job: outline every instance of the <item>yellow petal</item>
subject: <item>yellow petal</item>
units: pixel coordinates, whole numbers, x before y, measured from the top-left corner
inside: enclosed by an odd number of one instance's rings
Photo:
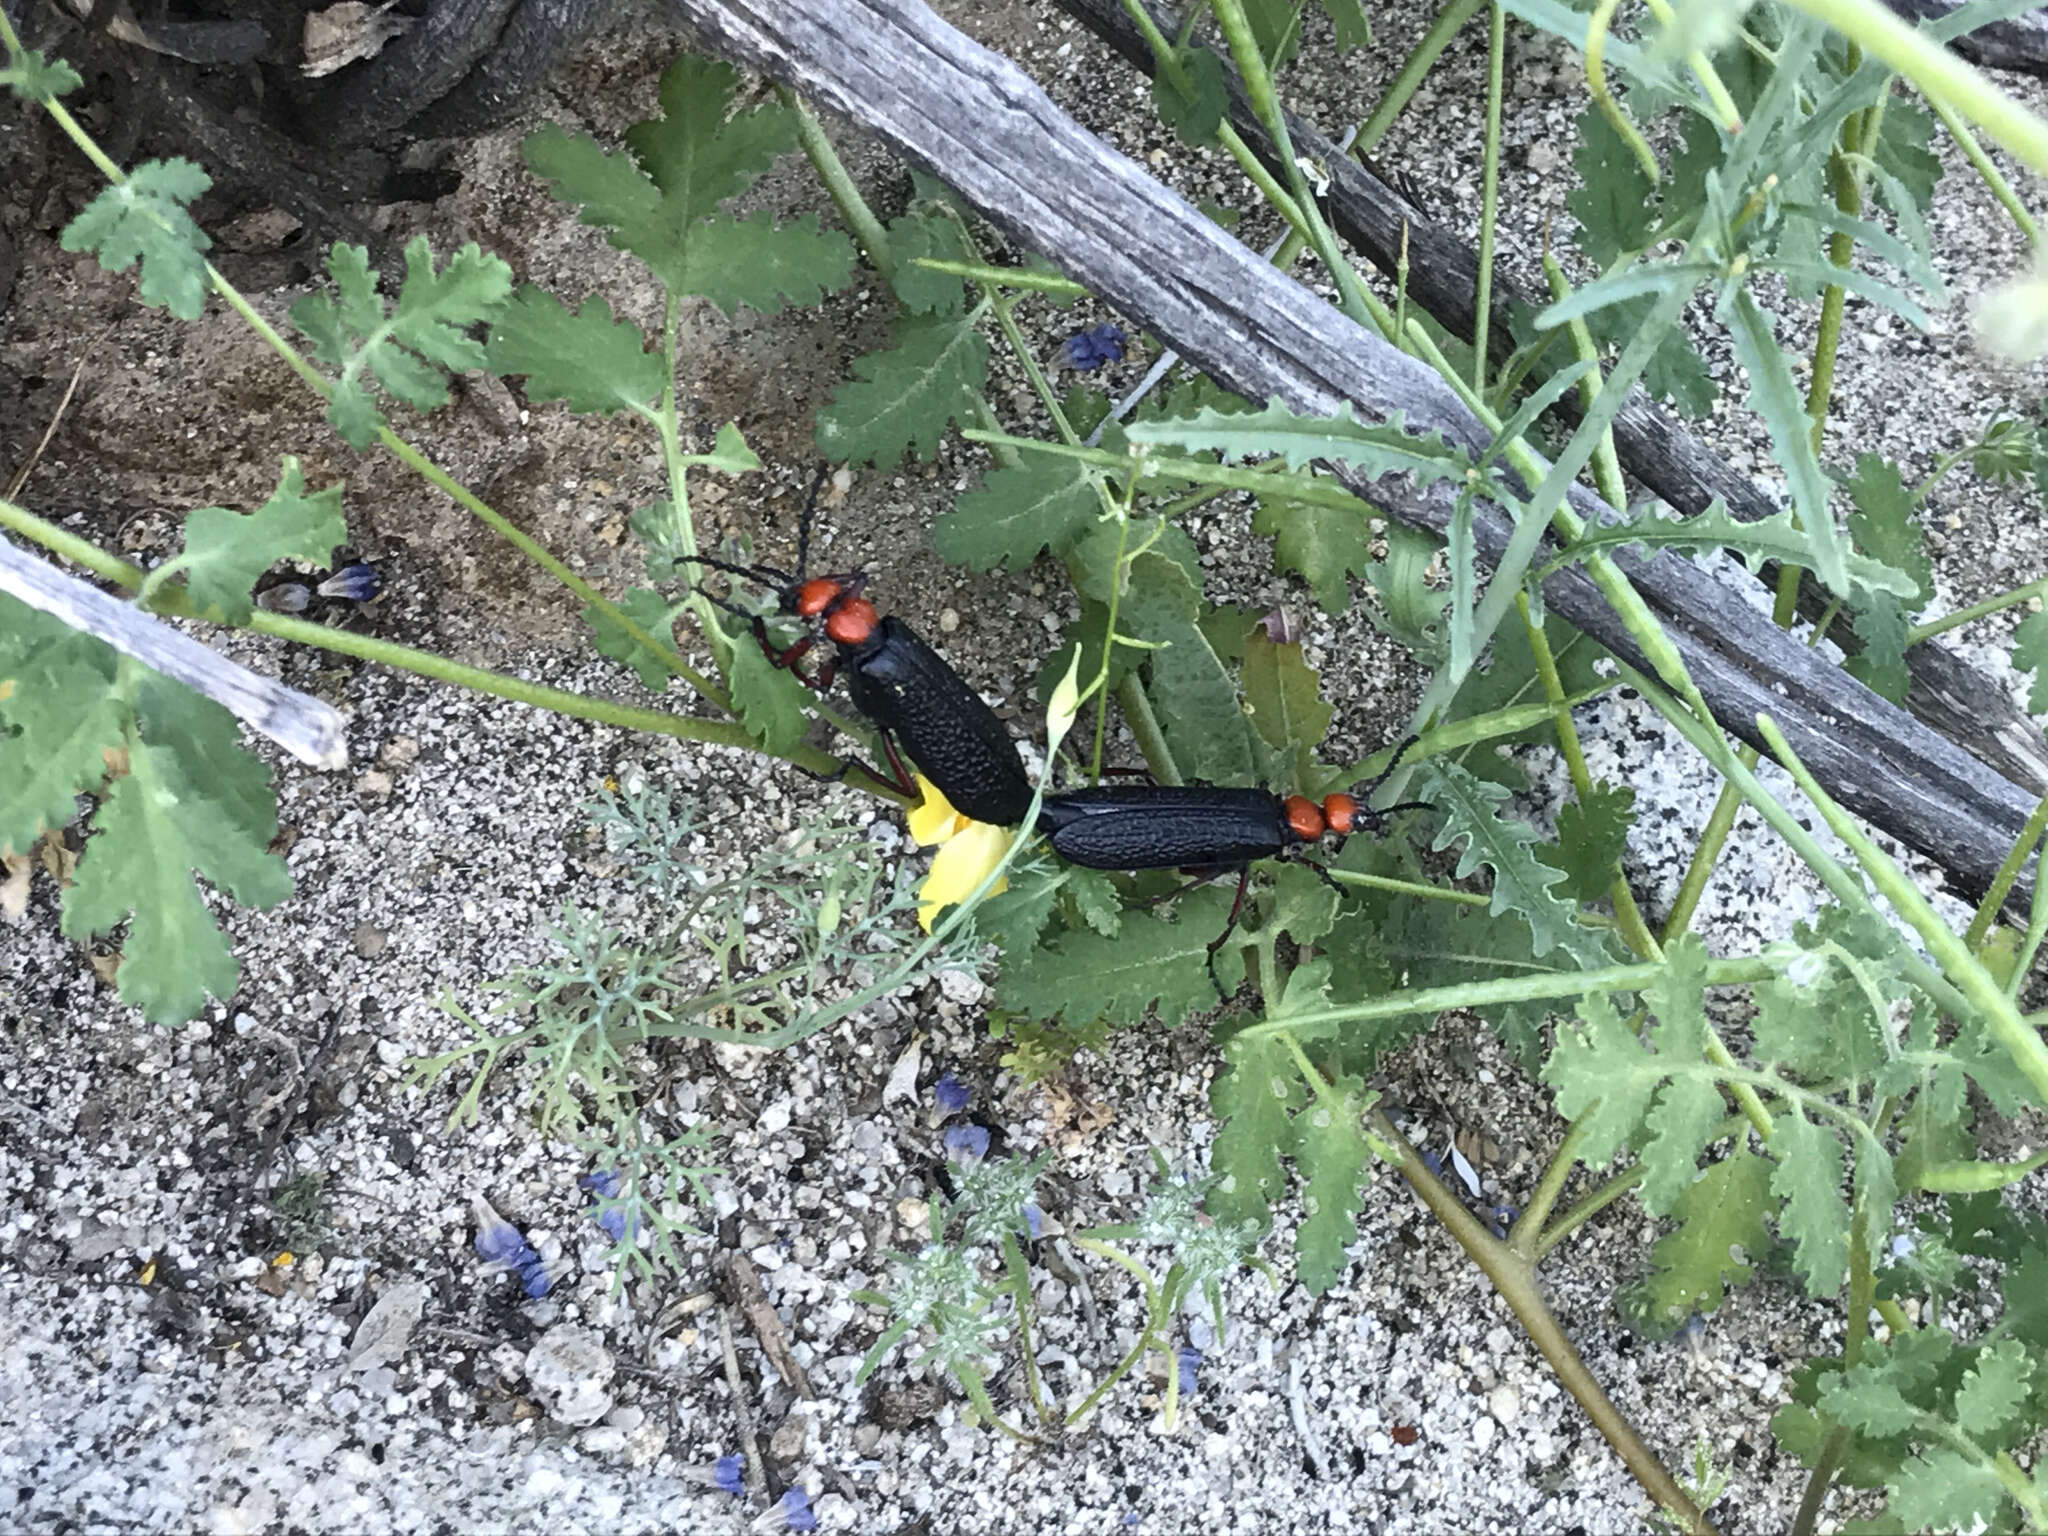
[[[914,778],[920,792],[920,799],[907,814],[908,831],[919,846],[931,846],[945,843],[958,834],[969,823],[967,818],[953,808],[940,790],[920,774]]]
[[[999,863],[1010,842],[1009,834],[1001,828],[967,820],[961,830],[941,846],[919,891],[919,923],[928,934],[943,907],[962,903]],[[1007,876],[991,887],[990,896],[1007,888]]]

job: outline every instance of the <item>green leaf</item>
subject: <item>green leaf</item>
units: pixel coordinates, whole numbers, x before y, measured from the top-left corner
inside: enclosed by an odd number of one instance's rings
[[[1246,709],[1252,728],[1268,746],[1292,756],[1295,787],[1310,783],[1309,768],[1316,750],[1327,733],[1334,710],[1320,698],[1318,675],[1303,660],[1301,645],[1275,643],[1260,629],[1248,638],[1242,673]]]
[[[1300,43],[1300,0],[1243,0],[1243,9],[1250,24],[1256,46],[1270,69],[1277,71],[1294,57]]]
[[[1725,549],[1742,557],[1754,571],[1766,559],[1798,564],[1808,557],[1811,542],[1787,510],[1756,521],[1736,520],[1718,499],[1696,516],[1684,519],[1664,516],[1653,503],[1646,505],[1636,517],[1586,528],[1564,551],[1545,566],[1545,572],[1596,553],[1636,546],[1648,553],[1658,549],[1693,550]],[[1851,550],[1846,556],[1846,569],[1859,601],[1876,592],[1910,598],[1915,592],[1915,578],[1905,571]]]
[[[1210,1107],[1221,1123],[1211,1148],[1211,1168],[1221,1177],[1207,1197],[1206,1208],[1215,1220],[1226,1225],[1255,1221],[1261,1233],[1271,1225],[1271,1206],[1287,1189],[1282,1153],[1294,1143],[1290,1114],[1305,1101],[1306,1088],[1291,1053],[1277,1036],[1248,1037],[1240,1035],[1223,1043],[1224,1071],[1212,1082]]]
[[[579,206],[582,223],[607,230],[611,245],[639,256],[674,295],[701,295],[728,313],[742,304],[773,314],[788,300],[807,303],[850,280],[852,244],[838,232],[822,233],[813,215],[777,229],[765,210],[743,221],[718,214],[719,204],[745,190],[780,155],[796,146],[797,122],[792,110],[772,102],[728,119],[726,115],[738,76],[724,63],[684,55],[663,74],[660,95],[664,116],[634,125],[625,136],[633,158],[608,155],[591,140],[551,125],[528,137],[523,146],[530,168],[551,182],[557,200]]]
[[[1580,184],[1567,195],[1567,207],[1580,224],[1575,243],[1592,264],[1603,271],[1623,255],[1647,245],[1655,220],[1654,190],[1636,156],[1597,104],[1584,109],[1579,120],[1579,146],[1572,159]]]
[[[719,215],[694,226],[686,262],[666,271],[655,269],[673,291],[703,297],[730,316],[741,305],[770,316],[791,305],[808,308],[850,283],[855,252],[849,239],[839,232],[822,230],[818,214],[807,214],[777,226],[768,210],[759,210],[742,220]]]
[[[888,226],[890,250],[898,266],[892,287],[907,310],[921,314],[951,314],[960,312],[966,305],[968,289],[961,278],[916,265],[919,258],[968,264],[976,256],[959,221],[946,216],[910,213],[891,221]]]
[[[1967,1372],[1955,1400],[1955,1422],[1965,1433],[1984,1441],[1996,1436],[2018,1417],[2028,1401],[2033,1375],[2033,1361],[2025,1345],[2015,1340],[2006,1340],[1980,1350],[1972,1369]]]
[[[1155,69],[1152,84],[1153,103],[1160,120],[1190,147],[1204,147],[1215,142],[1229,102],[1224,68],[1219,58],[1207,48],[1197,45],[1178,50],[1179,72],[1165,66]],[[1176,72],[1185,78],[1175,81]]]
[[[668,383],[667,368],[661,358],[646,351],[642,334],[631,321],[615,321],[604,298],[588,298],[580,311],[572,313],[548,291],[525,284],[497,316],[491,328],[487,352],[490,371],[501,376],[527,376],[526,398],[534,404],[563,399],[573,412],[610,414],[625,408],[647,414]]]
[[[1576,901],[1589,902],[1603,899],[1612,889],[1616,864],[1626,847],[1627,835],[1633,823],[1634,790],[1627,786],[1612,786],[1603,780],[1595,783],[1586,798],[1565,804],[1558,813],[1558,842],[1556,847],[1541,846],[1536,850],[1539,858],[1566,873],[1561,892]]]
[[[1122,900],[1109,873],[1075,866],[1067,871],[1064,889],[1076,913],[1089,928],[1103,937],[1113,937],[1120,931],[1124,910]]]
[[[246,516],[221,507],[198,508],[185,520],[185,549],[178,561],[191,596],[204,616],[235,625],[246,624],[252,612],[250,594],[256,580],[277,561],[290,558],[324,568],[347,537],[340,484],[308,496],[298,459],[286,455],[279,485],[264,505]]]
[[[241,748],[236,722],[229,712],[177,683],[150,673],[137,688],[136,715],[141,727],[127,730],[129,773],[111,784],[63,905],[62,930],[70,938],[87,940],[129,921],[117,983],[118,994],[156,1024],[170,1024],[197,1014],[209,993],[224,1000],[234,993],[240,973],[192,877],[198,874],[245,904],[266,908],[291,893],[291,879],[283,860],[267,851],[277,826],[264,764]]]
[[[2048,1348],[2048,1242],[2037,1236],[2023,1247],[2006,1271],[2000,1287],[2005,1305],[2002,1323],[2017,1336],[2039,1349]]]
[[[1321,1295],[1339,1281],[1350,1267],[1344,1249],[1357,1240],[1365,1174],[1373,1156],[1362,1125],[1366,1108],[1378,1097],[1357,1078],[1346,1076],[1312,1099],[1293,1119],[1294,1154],[1302,1176],[1304,1217],[1296,1233],[1297,1277],[1311,1296]]]
[[[2015,629],[2013,637],[2013,663],[2016,668],[2034,673],[2026,707],[2031,713],[2040,714],[2048,711],[2048,610],[2030,612]]]
[[[1045,455],[1030,455],[1014,466],[1000,465],[987,473],[980,489],[959,496],[953,511],[940,515],[932,531],[941,558],[986,572],[1006,564],[1021,570],[1046,549],[1064,555],[1079,537],[1093,527],[1101,508],[1089,471],[1076,461]]]
[[[1792,1109],[1776,1115],[1770,1151],[1778,1166],[1772,1178],[1772,1189],[1784,1202],[1780,1216],[1780,1231],[1795,1244],[1794,1267],[1801,1273],[1812,1297],[1832,1295],[1839,1289],[1846,1270],[1850,1210],[1841,1192],[1842,1148],[1834,1133]]]
[[[1323,0],[1323,5],[1333,24],[1336,45],[1341,53],[1370,46],[1372,39],[1371,27],[1361,0]]]
[[[710,451],[701,455],[684,455],[684,462],[711,468],[729,476],[758,472],[763,467],[760,458],[746,442],[736,423],[728,422],[718,428]]]
[[[1641,376],[1642,387],[1654,398],[1666,401],[1683,414],[1698,420],[1712,412],[1719,393],[1718,384],[1684,326],[1673,325],[1664,332]],[[1657,299],[1652,295],[1630,300],[1620,300],[1584,317],[1587,327],[1598,347],[1618,353],[1653,314]]]
[[[1864,986],[1836,959],[1823,957],[1809,981],[1781,975],[1756,987],[1755,1052],[1760,1061],[1786,1069],[1805,1080],[1869,1079],[1887,1060],[1886,1021],[1875,1018]],[[1833,943],[1864,963],[1865,973],[1888,1003],[1904,996],[1904,988],[1895,977],[1901,958],[1895,936],[1879,919],[1830,905],[1812,922],[1795,924],[1794,941],[1811,953]]]
[[[1128,911],[1116,938],[1070,932],[1034,951],[1005,957],[1001,993],[1014,1008],[1045,1019],[1062,1016],[1075,1025],[1106,1015],[1121,1022],[1134,1022],[1155,1005],[1161,1022],[1176,1027],[1192,1012],[1217,1005],[1207,971],[1208,943],[1223,929],[1232,893],[1208,887],[1183,895],[1174,904],[1173,921],[1158,911]],[[1227,991],[1243,979],[1242,954],[1233,946],[1226,946],[1216,954],[1217,973]]]
[[[1200,589],[1182,562],[1174,557],[1180,545],[1164,538],[1131,563],[1129,581],[1120,612],[1125,634],[1160,647],[1147,654],[1148,687],[1164,736],[1184,779],[1243,784],[1255,775],[1250,733],[1230,673],[1199,623]]]
[[[1362,501],[1353,508],[1326,507],[1275,496],[1259,496],[1253,520],[1253,533],[1275,538],[1275,564],[1297,573],[1312,586],[1323,609],[1332,615],[1344,612],[1350,605],[1349,577],[1364,574],[1369,564],[1367,510]]]
[[[884,469],[895,466],[912,447],[923,460],[934,458],[951,420],[969,415],[987,380],[988,348],[969,313],[957,316],[907,317],[898,322],[894,349],[861,357],[854,364],[856,379],[841,385],[818,415],[815,437],[820,451],[831,460],[865,462]]]
[[[22,100],[41,105],[48,105],[56,98],[79,89],[83,83],[77,72],[61,58],[51,64],[41,50],[18,50],[0,70],[0,84],[8,87]]]
[[[1929,1527],[1939,1531],[1969,1532],[1991,1530],[2006,1499],[2006,1491],[1995,1469],[1984,1461],[1947,1448],[1935,1448],[1907,1460],[1889,1487],[1886,1529],[1918,1530]]]
[[[121,745],[127,713],[111,689],[118,657],[108,645],[0,592],[0,694],[0,847],[25,853],[44,830],[68,826],[76,811],[76,793],[96,791],[108,774],[104,753]]]
[[[1654,1273],[1629,1290],[1622,1305],[1633,1320],[1658,1337],[1672,1334],[1694,1314],[1716,1312],[1729,1290],[1747,1283],[1753,1275],[1753,1260],[1767,1250],[1770,1239],[1765,1217],[1773,1205],[1769,1186],[1771,1170],[1768,1160],[1740,1148],[1723,1161],[1711,1165],[1681,1193],[1670,1211],[1678,1225],[1656,1243],[1651,1254]]]
[[[1465,880],[1483,863],[1495,872],[1489,912],[1517,911],[1528,921],[1538,957],[1558,946],[1590,969],[1607,962],[1600,939],[1577,923],[1575,907],[1551,891],[1564,877],[1562,871],[1541,862],[1536,855],[1537,833],[1524,822],[1503,820],[1498,811],[1509,795],[1506,787],[1481,781],[1455,763],[1428,764],[1422,796],[1446,814],[1431,847],[1439,853],[1464,840],[1454,877]]]
[[[736,711],[744,727],[769,753],[783,757],[793,750],[807,729],[807,712],[815,697],[790,668],[778,668],[750,638],[742,637],[735,643],[728,681]]]
[[[1931,115],[1920,105],[1894,95],[1885,105],[1874,159],[1879,169],[1894,177],[1911,197],[1918,213],[1924,216],[1930,207],[1934,190],[1942,174],[1941,160],[1929,149],[1935,123]]]
[[[1807,565],[1832,593],[1850,596],[1847,544],[1838,531],[1829,508],[1828,485],[1813,448],[1810,422],[1802,395],[1792,377],[1788,358],[1775,339],[1775,319],[1761,308],[1746,288],[1732,294],[1729,334],[1737,357],[1748,379],[1751,404],[1768,426],[1778,463],[1786,470],[1794,510],[1798,515],[1808,543]]]
[[[1381,425],[1361,422],[1348,400],[1330,417],[1300,416],[1276,401],[1259,410],[1228,411],[1206,406],[1186,416],[1135,420],[1126,427],[1127,439],[1143,448],[1177,450],[1191,454],[1213,450],[1229,463],[1271,455],[1281,457],[1288,469],[1297,471],[1319,458],[1348,463],[1373,476],[1403,472],[1415,476],[1418,485],[1441,479],[1464,482],[1473,464],[1465,450],[1448,444],[1437,431],[1409,432],[1398,412]]]
[[[205,253],[213,243],[187,212],[187,206],[211,187],[210,177],[192,162],[178,157],[140,164],[123,183],[107,187],[64,229],[59,243],[66,252],[94,252],[104,270],[119,273],[140,262],[139,294],[146,305],[167,307],[179,319],[194,320],[201,315],[209,285]]]
[[[1555,1090],[1556,1109],[1582,1133],[1578,1157],[1590,1167],[1604,1167],[1633,1138],[1666,1074],[1667,1066],[1648,1053],[1621,1018],[1610,996],[1592,993],[1581,1000],[1576,1021],[1562,1024],[1541,1078]]]
[[[1858,550],[1912,578],[1914,590],[1897,595],[1922,605],[1932,597],[1932,567],[1924,551],[1916,501],[1895,464],[1872,452],[1859,455],[1855,477],[1846,484],[1854,506],[1848,521],[1851,536]]]
[[[596,604],[586,604],[583,614],[601,654],[632,666],[648,691],[659,693],[665,690],[673,671],[660,652],[648,646]],[[645,587],[632,588],[616,604],[639,627],[658,641],[668,638],[672,621],[670,605],[660,593]],[[735,647],[737,654],[759,649],[743,642]]]
[[[341,371],[334,383],[327,418],[344,440],[360,450],[374,441],[383,420],[364,377],[366,371],[393,397],[421,411],[439,408],[449,398],[446,374],[486,366],[486,349],[467,333],[471,327],[492,317],[511,291],[510,266],[472,242],[453,255],[441,273],[434,272],[431,245],[420,235],[405,247],[406,272],[396,305],[388,316],[365,248],[337,242],[330,251],[326,267],[337,292],[309,294],[292,307],[291,320],[310,340],[315,357]]]
[[[1908,619],[1899,599],[1887,593],[1874,594],[1852,616],[1852,627],[1863,648],[1844,663],[1849,673],[1882,697],[1895,704],[1903,704],[1912,679],[1905,657],[1910,636]]]

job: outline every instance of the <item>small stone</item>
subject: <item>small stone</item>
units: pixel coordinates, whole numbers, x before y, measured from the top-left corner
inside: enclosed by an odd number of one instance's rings
[[[377,761],[380,768],[393,769],[404,767],[414,761],[419,752],[419,742],[410,736],[398,735],[390,739],[381,750]]]
[[[360,958],[375,959],[385,951],[389,942],[389,934],[384,930],[366,921],[355,928],[352,935],[352,942],[355,952]]]
[[[379,802],[388,799],[392,792],[394,782],[390,773],[377,769],[372,769],[359,776],[355,784],[357,794],[368,801]]]
[[[595,1331],[572,1325],[559,1325],[549,1330],[524,1358],[524,1374],[552,1418],[573,1428],[594,1424],[610,1411],[613,1399],[607,1387],[616,1370],[616,1362]]]
[[[1487,1397],[1487,1408],[1494,1420],[1504,1427],[1512,1425],[1519,1413],[1519,1394],[1510,1386],[1503,1383],[1494,1387]]]
[[[1473,1424],[1471,1439],[1474,1449],[1482,1453],[1490,1448],[1498,1433],[1498,1429],[1492,1418],[1480,1418]]]
[[[769,1451],[772,1458],[783,1466],[794,1466],[803,1459],[808,1439],[809,1418],[793,1414],[777,1427],[770,1438]]]
[[[957,631],[960,621],[957,611],[949,607],[942,610],[938,619],[938,627],[942,633],[951,634]]]

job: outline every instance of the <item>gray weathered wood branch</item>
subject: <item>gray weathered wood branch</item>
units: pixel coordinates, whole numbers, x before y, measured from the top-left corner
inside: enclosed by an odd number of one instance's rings
[[[1478,451],[1491,437],[1441,379],[1262,260],[1139,167],[1075,124],[1017,66],[966,38],[913,0],[679,0],[677,11],[714,50],[787,83],[943,178],[1008,236],[1051,260],[1233,390],[1306,413],[1330,413],[1346,400],[1372,421],[1401,413],[1409,425]],[[1669,555],[1616,561],[1665,627],[1717,719],[1753,742],[1757,714],[1769,712],[1820,781],[1851,810],[1938,862],[1967,893],[1984,891],[2032,808],[2033,798],[1772,625],[1755,588]],[[1567,567],[1544,584],[1549,607],[1636,667],[1655,673],[1587,573]],[[1453,509],[1451,488],[1344,475],[1351,487],[1405,523],[1441,533]],[[1513,531],[1505,512],[1483,504],[1474,529],[1481,556],[1497,561]],[[1616,516],[1589,489],[1573,487],[1571,505],[1587,521]]]

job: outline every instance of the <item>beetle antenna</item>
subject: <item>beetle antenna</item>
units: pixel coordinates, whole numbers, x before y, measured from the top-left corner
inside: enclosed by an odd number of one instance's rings
[[[800,518],[798,548],[797,579],[801,580],[808,569],[808,551],[818,496],[830,468],[829,462],[820,465],[810,487]]]
[[[1362,803],[1369,801],[1371,796],[1393,775],[1408,750],[1418,742],[1419,737],[1412,734],[1399,743],[1387,765],[1369,782],[1355,791],[1355,797]],[[1388,810],[1410,808],[1401,805]]]
[[[689,557],[680,563],[687,565],[696,565],[740,576],[768,585],[782,586],[793,584],[796,578],[774,567],[759,563],[745,564],[699,554]]]

